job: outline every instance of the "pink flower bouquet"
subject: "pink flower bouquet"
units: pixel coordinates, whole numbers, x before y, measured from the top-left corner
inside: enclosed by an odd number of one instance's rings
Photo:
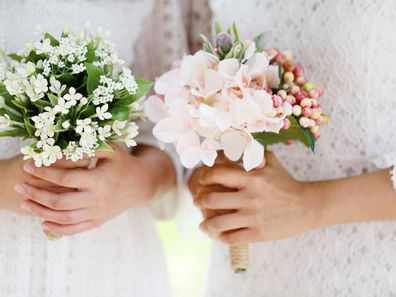
[[[157,79],[155,85],[156,95],[149,97],[145,104],[145,111],[150,120],[156,123],[152,133],[160,142],[173,144],[180,156],[181,163],[187,168],[192,168],[201,163],[212,167],[221,150],[230,161],[241,162],[245,170],[249,171],[263,164],[265,147],[272,144],[299,141],[314,150],[316,141],[320,135],[320,127],[328,121],[328,117],[323,112],[318,100],[323,94],[323,89],[307,81],[302,67],[293,62],[290,52],[280,53],[277,49],[264,50],[265,34],[261,34],[252,40],[241,41],[235,25],[224,32],[216,23],[216,41],[213,46],[203,35],[203,49],[192,55],[187,55],[174,64],[174,68]],[[248,267],[248,252],[245,246],[232,246],[232,263],[235,270],[242,271]]]

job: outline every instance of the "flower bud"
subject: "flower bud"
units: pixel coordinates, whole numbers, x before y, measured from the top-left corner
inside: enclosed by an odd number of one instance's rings
[[[289,140],[283,143],[286,145],[292,145],[293,143],[293,141],[291,140]]]
[[[233,43],[231,35],[225,32],[220,32],[216,37],[216,46],[219,48],[226,54],[229,52],[232,47]]]
[[[286,61],[283,66],[286,72],[293,72],[295,68],[295,64],[291,61]]]
[[[296,84],[300,85],[304,85],[306,82],[306,78],[303,76],[297,76],[297,78],[295,80]]]
[[[319,92],[318,94],[317,90],[313,89],[311,90],[310,90],[308,94],[309,94],[309,97],[315,99],[319,98]]]
[[[315,99],[311,99],[312,108],[313,107],[317,107],[318,105],[318,101]]]
[[[315,84],[311,82],[308,82],[304,84],[303,89],[304,91],[308,92],[316,87]]]
[[[277,93],[277,95],[281,97],[282,99],[286,99],[287,95],[286,91],[284,90],[279,90]]]
[[[321,87],[317,87],[316,89],[319,94],[319,97],[323,96],[324,92],[324,89]]]
[[[300,77],[298,76],[302,76],[304,75],[304,71],[301,65],[297,65],[294,70],[293,72],[295,76]]]
[[[292,105],[292,106],[296,104],[296,100],[294,96],[292,95],[288,95],[285,100],[291,105]]]
[[[290,92],[292,92],[290,93],[294,95],[299,92],[300,92],[300,87],[296,85],[293,85],[291,88]]]
[[[312,127],[310,127],[310,132],[313,134],[317,133],[320,129],[320,127],[316,125]]]
[[[320,118],[321,114],[320,110],[318,108],[314,108],[312,109],[312,113],[311,117],[312,119],[317,120]]]
[[[300,116],[302,112],[302,110],[301,106],[297,105],[294,105],[292,109],[293,115],[296,116]]]
[[[309,107],[304,107],[302,110],[302,114],[304,117],[308,117],[309,119],[312,115],[312,113],[313,113],[311,108]]]
[[[325,115],[322,115],[324,124],[328,124],[329,122],[329,116],[327,114],[323,114]]]
[[[311,123],[310,124],[310,119],[305,117],[301,117],[299,120],[299,124],[302,126],[300,127],[307,128],[309,127]]]
[[[282,89],[286,90],[290,88],[290,85],[286,83],[285,82],[282,86]]]
[[[281,97],[277,95],[273,95],[272,98],[273,102],[273,106],[275,107],[279,107],[282,103],[282,99]]]
[[[291,84],[294,80],[294,74],[291,72],[286,72],[284,75],[284,82],[288,84]]]
[[[275,57],[275,61],[281,64],[284,64],[286,61],[286,59],[284,55],[283,54],[279,54]]]
[[[303,99],[302,99],[300,103],[301,107],[311,107],[312,103],[311,105],[311,100],[309,98],[305,98]]]
[[[319,136],[321,136],[320,131],[317,131],[317,132],[313,134],[313,135],[316,141],[317,140],[321,137]]]
[[[321,116],[315,121],[317,126],[322,126],[324,124],[323,117]]]
[[[286,130],[290,128],[291,124],[289,119],[287,118],[284,119],[284,124],[282,128],[284,130]]]

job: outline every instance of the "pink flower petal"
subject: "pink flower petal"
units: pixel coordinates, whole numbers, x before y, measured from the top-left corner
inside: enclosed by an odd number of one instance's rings
[[[262,145],[257,141],[253,139],[247,146],[245,150],[244,149],[243,161],[243,165],[246,171],[249,171],[259,166],[260,166],[264,159],[264,146]]]
[[[221,144],[225,154],[227,158],[228,158],[232,161],[237,161],[241,158],[242,154],[246,147],[247,143],[247,139],[238,131],[231,131],[229,132],[225,132],[221,137]]]
[[[145,101],[144,106],[145,112],[150,121],[156,123],[168,116],[168,112],[167,108],[162,100],[157,96],[151,96]]]

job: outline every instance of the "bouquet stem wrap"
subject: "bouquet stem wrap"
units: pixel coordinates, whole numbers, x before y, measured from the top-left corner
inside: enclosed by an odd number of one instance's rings
[[[235,273],[240,273],[244,272],[249,268],[250,264],[250,260],[249,245],[247,244],[237,244],[233,245],[229,245],[229,253],[230,257],[231,265]]]

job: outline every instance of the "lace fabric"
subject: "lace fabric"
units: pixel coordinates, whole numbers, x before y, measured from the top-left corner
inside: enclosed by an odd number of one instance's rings
[[[301,145],[278,146],[271,149],[297,180],[308,181],[341,178],[384,168],[392,168],[396,163],[396,132],[393,118],[396,111],[396,39],[392,37],[396,30],[396,2],[392,0],[370,1],[288,0],[242,1],[211,0],[210,4],[213,12],[213,18],[224,24],[230,24],[235,20],[240,30],[240,36],[247,37],[269,30],[274,34],[268,45],[291,50],[297,60],[305,67],[309,78],[325,86],[326,94],[321,103],[331,116],[330,124],[323,129],[322,137],[317,144],[315,156]],[[216,245],[214,253],[206,296],[248,296],[257,297],[270,296],[274,297],[301,296],[396,296],[396,280],[393,276],[396,271],[396,221],[331,226],[281,241],[252,245],[252,267],[245,275],[234,275],[230,270],[226,247],[222,245]],[[393,174],[393,183],[396,188],[396,179]]]

